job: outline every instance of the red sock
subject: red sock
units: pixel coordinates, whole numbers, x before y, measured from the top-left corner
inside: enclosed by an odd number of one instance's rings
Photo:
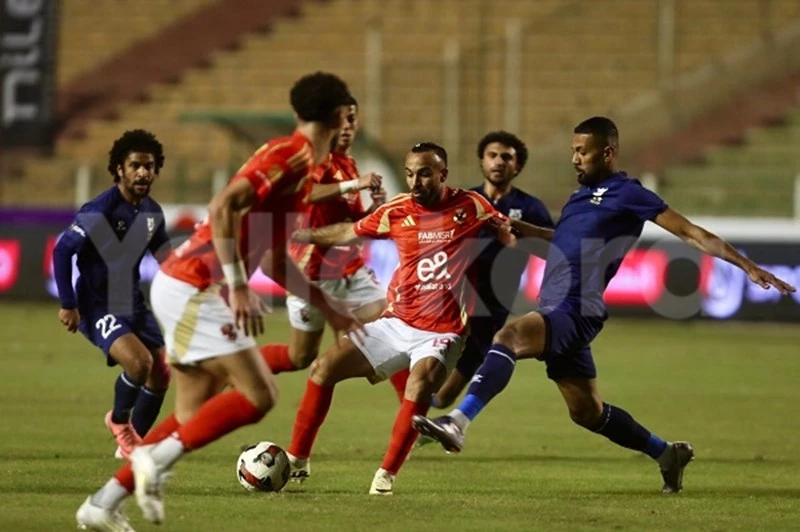
[[[231,390],[217,395],[206,401],[194,417],[178,429],[178,437],[184,445],[187,450],[195,450],[222,437],[240,427],[260,421],[265,414],[254,405],[240,392],[236,390]]]
[[[408,378],[410,374],[410,369],[406,368],[397,372],[390,377],[390,381],[395,390],[399,400],[402,402],[404,398],[405,391]]]
[[[296,371],[297,369],[292,362],[289,356],[289,346],[285,344],[269,344],[264,346],[260,350],[261,354],[273,374],[277,374],[283,372],[287,372]]]
[[[385,456],[381,465],[381,467],[392,474],[396,474],[402,466],[415,442],[418,435],[417,431],[413,429],[411,422],[414,415],[425,415],[429,407],[428,403],[417,403],[404,398],[398,413],[392,431],[391,439]]]
[[[150,430],[146,436],[142,439],[142,444],[151,444],[156,443],[168,437],[176,430],[180,427],[180,426],[174,414],[172,414],[154,428]],[[120,468],[114,476],[127,490],[131,494],[134,489],[134,480],[131,467],[130,462],[126,462],[124,466]]]
[[[299,458],[308,458],[320,428],[324,421],[330,408],[334,387],[330,386],[321,386],[308,379],[306,389],[296,416],[291,444],[288,449],[289,453]]]

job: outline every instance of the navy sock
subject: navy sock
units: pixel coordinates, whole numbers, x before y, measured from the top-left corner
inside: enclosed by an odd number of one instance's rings
[[[114,404],[112,414],[112,422],[123,424],[129,422],[132,410],[139,394],[142,384],[136,382],[123,371],[118,377],[115,383],[114,390]]]
[[[165,391],[155,391],[145,386],[140,389],[133,411],[131,418],[131,422],[137,433],[143,438],[153,425],[158,416],[165,397]]]
[[[489,349],[483,362],[476,372],[470,384],[467,394],[458,406],[458,410],[462,412],[471,422],[483,408],[498,394],[506,387],[514,371],[516,359],[514,352],[502,344],[494,344]]]
[[[667,444],[664,440],[653,434],[634,420],[630,414],[618,407],[604,403],[603,411],[600,422],[597,427],[590,429],[604,436],[616,444],[634,450],[640,451],[655,459],[659,457],[666,448]]]

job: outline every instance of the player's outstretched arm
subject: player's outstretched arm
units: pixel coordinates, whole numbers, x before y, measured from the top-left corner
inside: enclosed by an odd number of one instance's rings
[[[220,192],[212,200],[209,205],[209,218],[212,234],[212,242],[230,290],[229,303],[235,316],[237,327],[243,330],[245,335],[256,334],[263,331],[263,316],[265,309],[250,292],[247,282],[249,277],[238,244],[238,238],[242,218],[256,201],[256,191],[247,179],[234,179]]]
[[[355,190],[361,190],[369,188],[376,190],[381,187],[382,177],[372,172],[361,176],[358,179],[326,184],[318,183],[314,183],[307,198],[307,202],[312,204],[325,202]]]
[[[722,259],[737,266],[747,273],[751,281],[766,289],[774,286],[782,295],[795,291],[795,287],[776,277],[772,274],[761,268],[751,260],[738,253],[734,247],[724,240],[703,228],[694,224],[675,210],[669,208],[652,220],[658,225],[677,236],[693,247],[703,252]]]
[[[349,221],[318,228],[306,228],[295,231],[292,236],[292,240],[296,242],[309,243],[323,247],[329,247],[352,244],[361,238],[355,233],[354,224]]]
[[[61,307],[58,314],[59,321],[66,327],[69,332],[77,332],[80,318],[77,308],[77,302],[72,283],[72,257],[80,251],[86,239],[86,231],[74,223],[60,238],[53,251],[53,269]]]
[[[496,236],[501,243],[508,247],[513,247],[527,253],[541,257],[546,259],[547,254],[549,247],[549,243],[552,239],[553,230],[541,227],[519,220],[501,220],[498,218],[494,217],[489,220],[488,226],[496,232]]]

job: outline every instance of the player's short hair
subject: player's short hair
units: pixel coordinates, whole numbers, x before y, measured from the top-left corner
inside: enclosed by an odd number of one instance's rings
[[[432,152],[439,156],[447,167],[448,158],[446,150],[441,146],[435,143],[431,142],[423,142],[415,144],[410,151],[413,153],[419,153]]]
[[[290,92],[290,100],[292,108],[302,120],[316,122],[328,122],[335,117],[336,110],[339,106],[350,105],[354,100],[345,82],[332,73],[317,72],[302,77],[295,83]]]
[[[497,142],[514,149],[516,153],[518,169],[520,171],[523,169],[528,159],[528,151],[524,142],[515,135],[505,131],[500,130],[491,132],[485,135],[480,141],[477,148],[477,157],[482,160],[486,148],[489,144]]]
[[[357,99],[353,96],[351,94],[346,104],[345,105],[351,106],[351,105],[356,107],[357,109],[359,106]]]
[[[126,158],[130,153],[135,152],[149,153],[154,157],[156,174],[160,173],[160,169],[163,167],[165,159],[162,144],[158,141],[153,133],[142,129],[127,130],[122,136],[115,141],[109,153],[108,171],[114,178],[114,183],[119,182],[120,179],[117,173],[117,166],[123,166]]]
[[[606,117],[596,116],[585,120],[579,124],[574,129],[574,133],[579,134],[589,134],[601,138],[609,145],[618,146],[619,140],[619,135],[617,127],[613,121]]]

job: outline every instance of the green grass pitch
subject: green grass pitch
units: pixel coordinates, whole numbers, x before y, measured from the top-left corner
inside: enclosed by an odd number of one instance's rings
[[[600,389],[607,401],[624,407],[643,424],[665,438],[692,440],[697,458],[687,469],[684,493],[677,496],[660,495],[661,480],[654,462],[571,425],[561,398],[537,361],[521,362],[509,387],[471,428],[462,454],[446,455],[436,446],[415,450],[397,480],[394,497],[378,498],[366,495],[373,474],[381,461],[397,406],[391,386],[355,381],[343,383],[337,390],[329,417],[321,432],[312,461],[312,478],[301,486],[291,485],[280,495],[248,494],[235,481],[235,460],[242,444],[268,439],[286,447],[306,373],[278,375],[281,392],[279,406],[260,423],[236,432],[180,462],[166,489],[167,522],[158,528],[143,521],[133,500],[126,509],[136,529],[179,531],[222,530],[300,530],[304,531],[443,530],[775,530],[800,528],[800,329],[796,326],[620,320],[612,318],[595,344]],[[56,319],[57,306],[5,303],[0,308],[0,530],[65,530],[75,527],[74,514],[81,501],[105,482],[120,464],[112,456],[115,447],[103,424],[117,371],[105,367],[100,353],[80,336],[65,333]],[[262,342],[286,340],[289,323],[280,311],[269,319],[269,332]]]

